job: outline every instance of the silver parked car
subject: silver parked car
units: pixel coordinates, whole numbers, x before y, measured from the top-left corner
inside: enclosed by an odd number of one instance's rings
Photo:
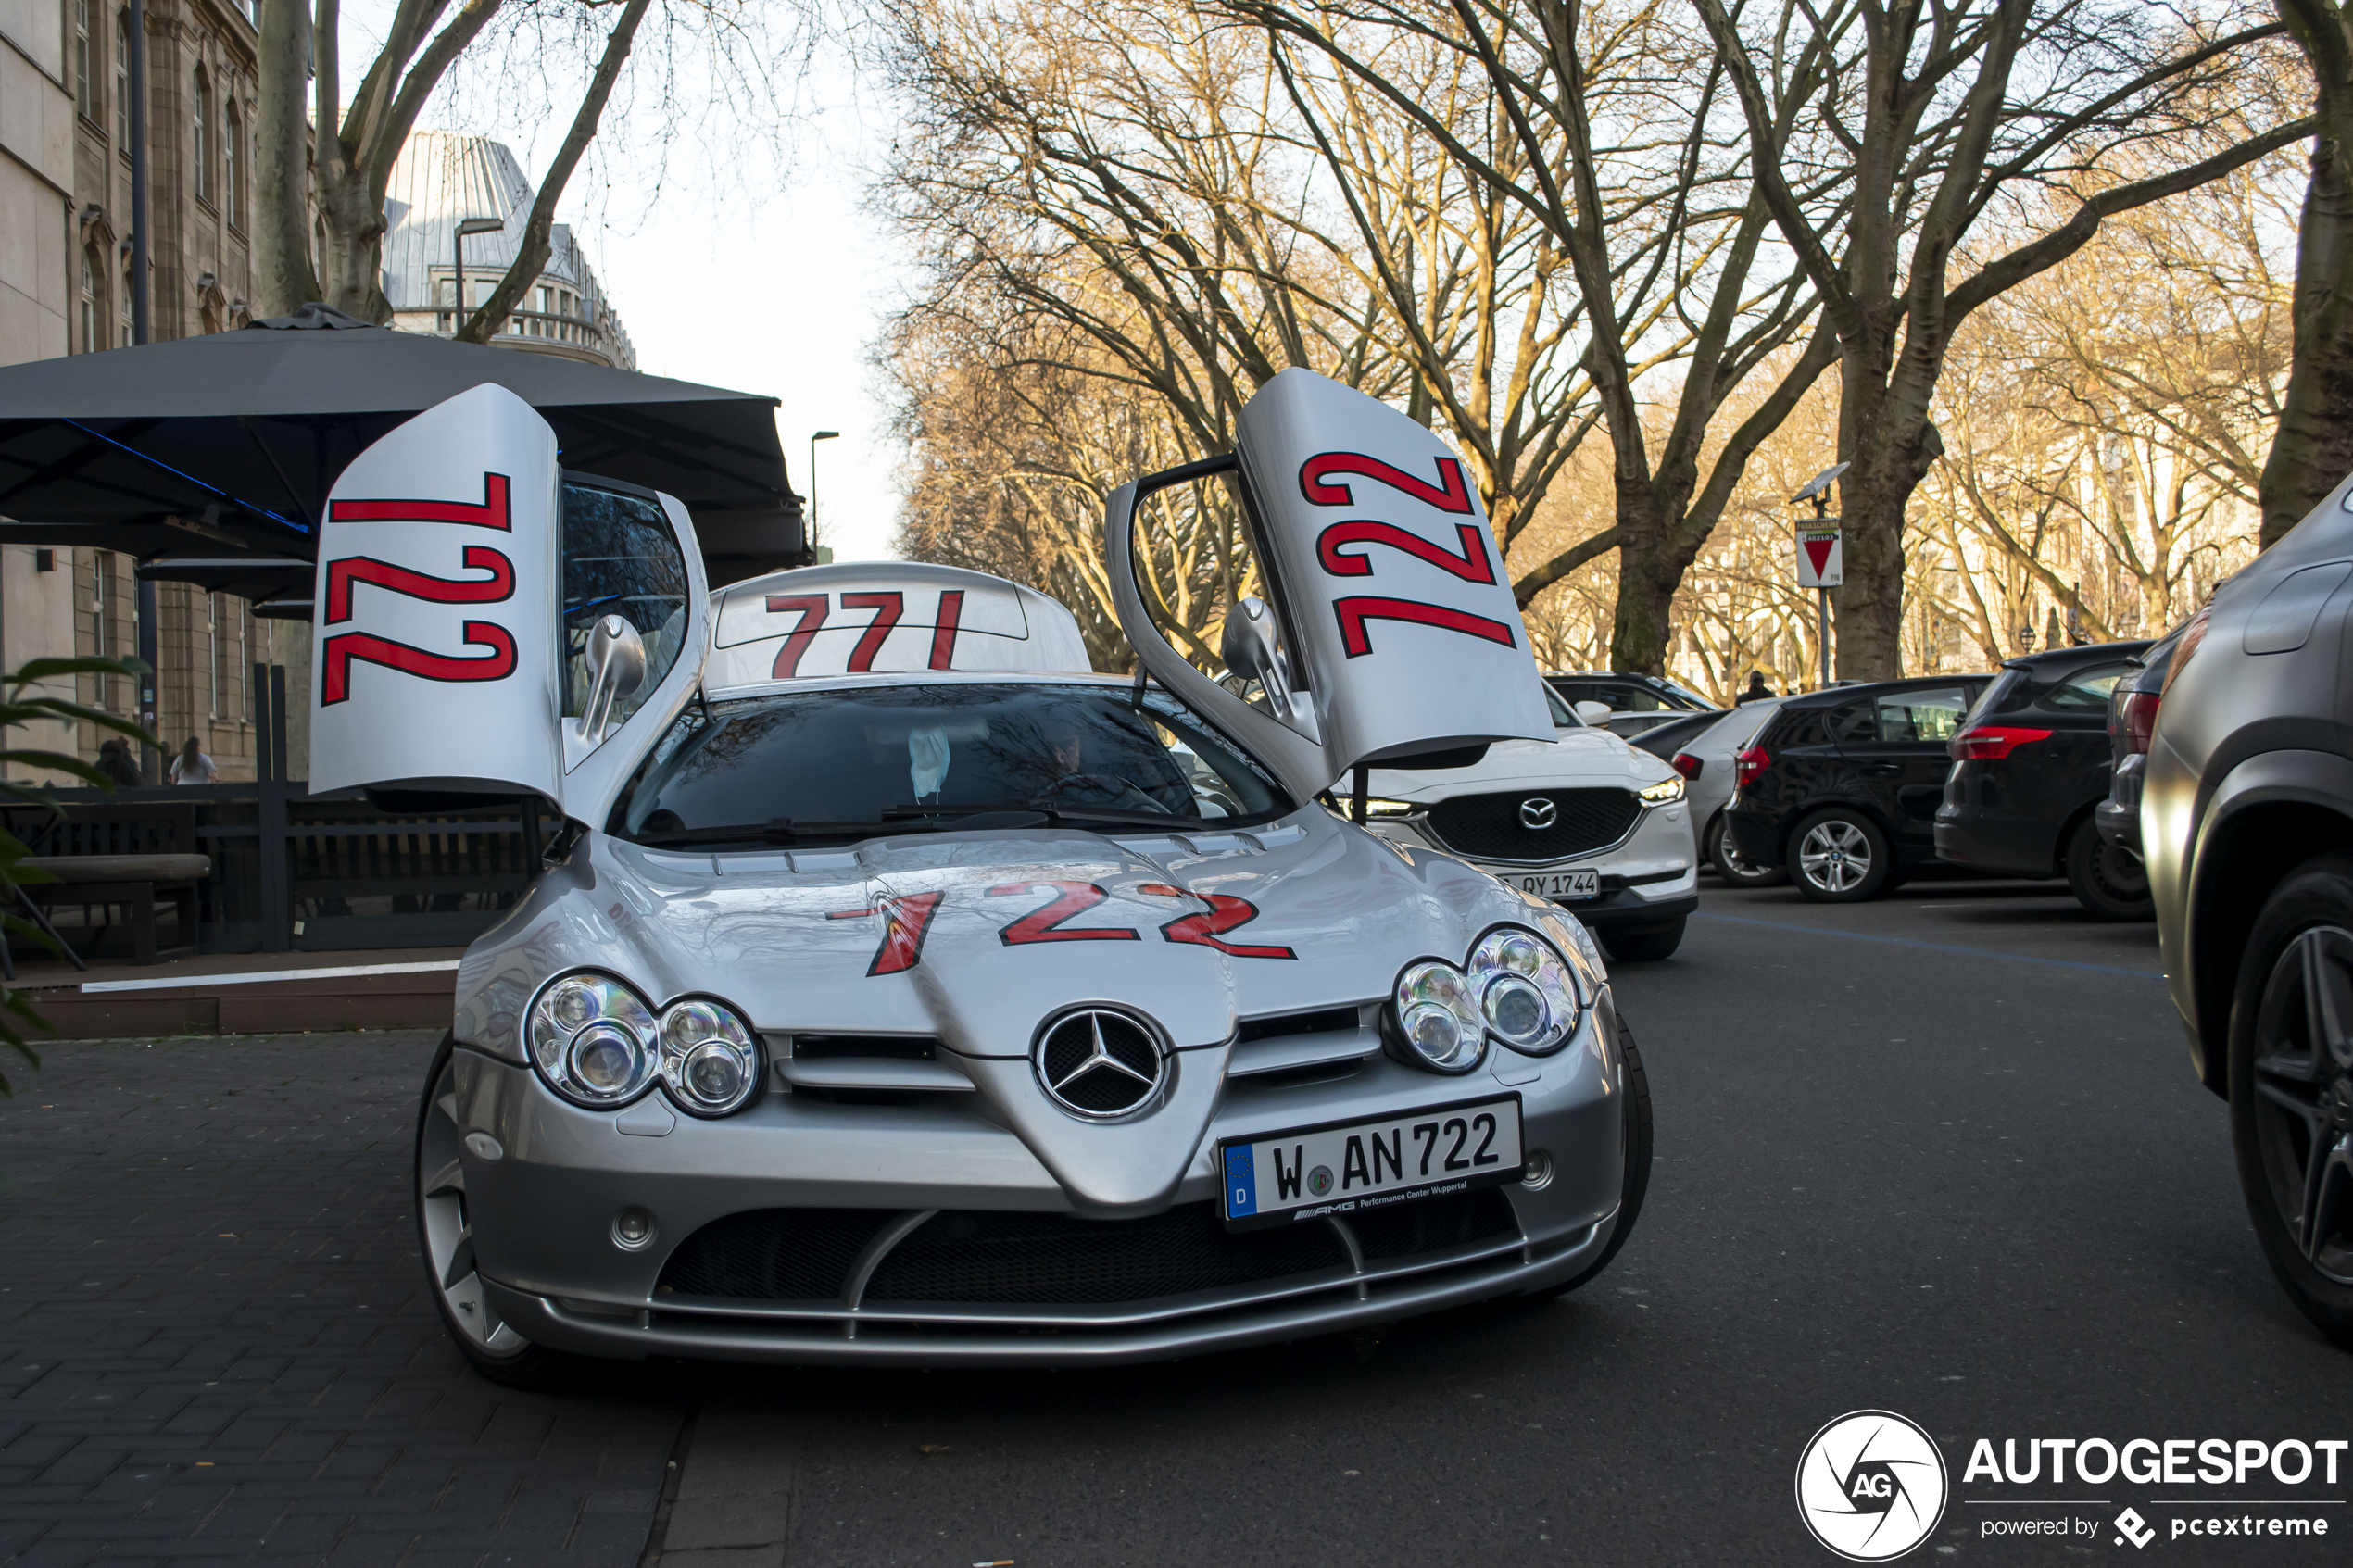
[[[529,1384],[572,1355],[941,1364],[1089,1363],[1162,1358],[1323,1333],[1480,1299],[1569,1290],[1604,1268],[1636,1223],[1652,1148],[1646,1078],[1591,936],[1572,916],[1447,854],[1382,840],[1318,802],[1351,770],[1554,734],[1537,671],[1460,466],[1423,428],[1360,395],[1293,370],[1244,411],[1239,463],[1254,464],[1261,549],[1289,552],[1288,596],[1257,607],[1250,666],[1281,691],[1283,717],[1257,713],[1183,661],[1128,589],[1120,619],[1146,668],[1136,678],[1093,675],[1070,611],[1029,589],[976,572],[899,561],[783,571],[710,592],[691,519],[674,499],[560,469],[552,432],[511,393],[482,386],[415,419],[359,456],[334,488],[317,571],[311,778],[414,804],[531,791],[564,817],[527,894],[466,952],[420,1109],[414,1166],[422,1248],[434,1297],[455,1343],[487,1377]],[[1114,578],[1133,583],[1134,484],[1114,495]]]
[[[1787,697],[1778,696],[1753,700],[1724,712],[1716,721],[1678,746],[1670,761],[1686,781],[1687,799],[1698,852],[1727,883],[1736,886],[1761,887],[1776,885],[1786,880],[1786,869],[1780,865],[1756,866],[1741,858],[1730,834],[1725,811],[1735,790],[1737,755],[1748,747]]]
[[[2228,1100],[2238,1173],[2257,1236],[2277,1277],[2302,1312],[2334,1342],[2353,1348],[2353,691],[2341,673],[2353,651],[2353,484],[2348,484],[2216,593],[2175,640],[2148,746],[2138,823],[2172,997],[2187,1028],[2193,1064],[2207,1086]]]

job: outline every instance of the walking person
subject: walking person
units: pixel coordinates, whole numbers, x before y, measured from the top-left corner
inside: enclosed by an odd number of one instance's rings
[[[1757,700],[1772,698],[1778,695],[1766,684],[1762,671],[1752,670],[1747,685],[1736,697],[1736,706]]]
[[[110,737],[100,744],[96,764],[100,771],[119,787],[137,787],[144,782],[138,762],[132,755],[126,743],[121,738]]]
[[[203,753],[198,737],[191,736],[181,752],[174,759],[170,770],[170,783],[175,785],[209,784],[217,782],[218,769],[212,759]]]

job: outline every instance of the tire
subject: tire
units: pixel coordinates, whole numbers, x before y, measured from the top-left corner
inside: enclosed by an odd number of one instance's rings
[[[1615,1258],[1632,1233],[1645,1198],[1653,1157],[1653,1112],[1645,1069],[1631,1028],[1621,1014],[1617,1016],[1617,1039],[1624,1064],[1624,1099],[1627,1115],[1627,1133],[1621,1198],[1609,1240],[1597,1259],[1566,1283],[1531,1292],[1541,1297],[1557,1297],[1572,1292],[1600,1274]]]
[[[2145,865],[2131,853],[2103,842],[2093,821],[2087,816],[2070,834],[2063,857],[2066,877],[2078,901],[2096,919],[2112,922],[2142,922],[2154,920],[2154,901]]]
[[[430,1068],[418,1119],[412,1191],[418,1223],[420,1248],[430,1293],[449,1337],[475,1372],[493,1383],[518,1388],[542,1387],[562,1372],[569,1359],[523,1339],[514,1329],[493,1319],[475,1271],[455,1107],[454,1036],[445,1035]]]
[[[1711,822],[1705,835],[1708,859],[1719,877],[1728,884],[1738,887],[1762,888],[1779,885],[1788,878],[1785,869],[1779,866],[1757,867],[1739,859],[1727,818],[1719,812]]]
[[[1894,872],[1894,851],[1883,830],[1867,814],[1840,807],[1818,810],[1802,819],[1791,834],[1785,865],[1791,881],[1808,900],[1825,903],[1868,902],[1888,889]]]
[[[1668,958],[1677,950],[1684,935],[1688,917],[1679,915],[1670,924],[1630,930],[1615,930],[1605,927],[1597,928],[1594,934],[1612,960],[1620,962],[1654,961]]]
[[[2274,890],[2255,922],[2241,966],[2231,1015],[2228,1085],[2233,1142],[2243,1193],[2261,1250],[2292,1301],[2326,1338],[2353,1349],[2353,854],[2338,852],[2307,863]],[[2309,1000],[2317,995],[2334,1023],[2314,1029]]]

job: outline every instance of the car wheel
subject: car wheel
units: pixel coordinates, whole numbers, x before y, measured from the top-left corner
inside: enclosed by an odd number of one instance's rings
[[[1647,1187],[1653,1158],[1653,1111],[1646,1073],[1633,1033],[1621,1013],[1617,1018],[1617,1041],[1624,1066],[1624,1105],[1626,1120],[1625,1160],[1620,1201],[1609,1240],[1599,1257],[1567,1283],[1540,1289],[1533,1294],[1553,1297],[1568,1294],[1598,1275],[1611,1262],[1629,1236],[1639,1216]]]
[[[2102,840],[2093,821],[2087,817],[2070,834],[2063,859],[2067,878],[2076,897],[2090,913],[2103,921],[2126,922],[2148,921],[2154,919],[2154,901],[2145,865],[2134,856]]]
[[[458,1120],[452,1036],[445,1036],[430,1068],[417,1129],[414,1191],[421,1247],[432,1296],[449,1336],[477,1373],[495,1383],[516,1387],[541,1386],[558,1373],[563,1358],[527,1340],[494,1315],[476,1272]]]
[[[1887,888],[1894,868],[1892,848],[1879,824],[1860,813],[1834,808],[1817,811],[1802,820],[1791,836],[1786,865],[1791,879],[1807,898],[1818,902],[1860,902],[1875,897]]]
[[[1743,887],[1767,887],[1780,884],[1787,878],[1785,869],[1776,866],[1756,866],[1740,858],[1726,817],[1719,813],[1712,822],[1705,836],[1709,860],[1721,879],[1730,885]]]
[[[2228,1086],[2233,1147],[2243,1190],[2259,1243],[2292,1301],[2330,1340],[2353,1348],[2353,855],[2334,854],[2312,862],[2275,889],[2256,921],[2241,968],[2232,1014]]]
[[[1632,930],[1598,928],[1595,934],[1612,960],[1621,962],[1653,961],[1668,958],[1676,951],[1684,935],[1688,917],[1678,916],[1670,924]]]

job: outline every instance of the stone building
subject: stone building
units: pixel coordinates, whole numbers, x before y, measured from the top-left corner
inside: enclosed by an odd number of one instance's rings
[[[132,343],[129,9],[115,0],[0,0],[0,363],[124,346]],[[149,0],[145,6],[151,336],[157,341],[242,326],[250,315],[251,132],[257,81],[257,36],[246,0]],[[229,779],[253,776],[255,731],[250,664],[292,662],[308,628],[255,620],[245,601],[165,583],[157,585],[158,734],[169,746],[196,736]],[[0,665],[68,651],[124,657],[136,653],[134,563],[109,550],[0,546]],[[132,715],[138,703],[128,680],[84,678],[79,697]],[[95,733],[79,737],[85,756],[95,750]]]
[[[387,189],[383,285],[400,330],[450,335],[458,330],[459,244],[463,244],[464,306],[470,310],[486,303],[519,252],[536,191],[510,150],[496,140],[421,129],[411,133],[394,166]],[[548,261],[492,339],[496,345],[629,370],[637,369],[635,349],[567,224],[552,226]],[[496,220],[503,227],[458,238],[457,226],[467,219]]]

